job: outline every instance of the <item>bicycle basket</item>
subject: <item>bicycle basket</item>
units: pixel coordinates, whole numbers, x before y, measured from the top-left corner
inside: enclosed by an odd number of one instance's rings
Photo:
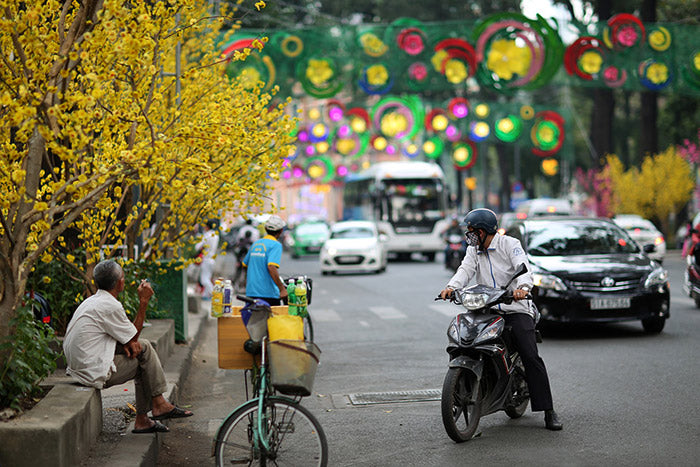
[[[269,364],[271,376],[271,383],[276,390],[283,394],[299,396],[310,396],[321,352],[316,344],[300,340],[278,340],[269,342]]]

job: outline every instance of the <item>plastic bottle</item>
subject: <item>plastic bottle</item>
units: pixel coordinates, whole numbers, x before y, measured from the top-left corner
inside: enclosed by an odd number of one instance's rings
[[[223,288],[222,311],[222,315],[230,315],[232,312],[233,288],[232,284],[230,280],[225,280]]]
[[[296,284],[295,291],[294,295],[296,296],[297,315],[305,316],[307,311],[307,290],[305,282],[303,277],[299,277]]]
[[[212,294],[211,307],[211,317],[221,317],[223,312],[223,283],[221,279],[216,279]]]
[[[288,282],[287,288],[288,298],[287,297],[288,303],[288,315],[297,315],[296,298],[295,294],[295,290],[296,286],[293,277]]]

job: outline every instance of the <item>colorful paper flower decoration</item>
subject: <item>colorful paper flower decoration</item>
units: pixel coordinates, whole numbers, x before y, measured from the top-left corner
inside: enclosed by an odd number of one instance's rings
[[[489,126],[487,122],[481,121],[477,121],[470,124],[470,137],[472,141],[480,142],[486,139],[490,135],[491,131]]]
[[[373,121],[375,128],[379,129],[382,135],[392,138],[403,140],[409,139],[416,135],[419,130],[419,126],[423,118],[423,108],[420,99],[415,96],[409,96],[404,98],[392,97],[386,97],[379,101],[372,109]]]
[[[559,162],[555,159],[550,158],[542,160],[541,165],[542,171],[545,175],[549,176],[553,176],[557,174],[559,169]]]
[[[485,118],[489,115],[490,111],[489,105],[481,103],[476,106],[474,110],[477,117],[481,118]]]
[[[605,68],[603,72],[603,79],[605,84],[610,87],[615,88],[622,86],[626,81],[627,77],[627,73],[625,69],[620,69],[617,67],[612,65]]]
[[[415,158],[420,152],[418,145],[412,142],[408,144],[407,144],[402,147],[402,154],[407,157],[410,158]]]
[[[435,136],[428,139],[424,142],[423,147],[423,151],[429,159],[438,159],[442,153],[444,149],[444,143],[439,137]]]
[[[437,71],[444,75],[449,82],[453,84],[457,84],[465,81],[468,77],[473,76],[476,70],[476,54],[474,49],[466,40],[455,38],[441,40],[434,48],[435,52],[431,60],[434,67]]]
[[[649,46],[653,49],[657,51],[664,51],[668,49],[671,45],[672,41],[672,37],[670,31],[666,28],[662,26],[658,26],[649,33],[648,40]]]
[[[312,128],[309,136],[309,140],[314,143],[326,140],[329,134],[329,128],[322,123],[315,123]]]
[[[392,88],[394,81],[390,76],[389,71],[385,65],[381,64],[376,64],[362,69],[360,78],[358,81],[359,86],[368,94],[373,95],[378,95],[385,94]]]
[[[564,65],[566,72],[570,75],[576,75],[582,79],[590,81],[595,77],[593,75],[598,73],[604,60],[603,57],[604,52],[603,45],[597,38],[590,36],[582,36],[573,42],[566,50],[564,56]]]
[[[464,118],[468,115],[469,111],[469,104],[467,99],[460,97],[456,97],[451,99],[448,105],[448,109],[454,118],[460,119]]]
[[[557,153],[563,144],[564,138],[564,120],[558,112],[550,111],[543,111],[537,113],[535,117],[535,121],[531,130],[531,139],[534,146],[531,152],[541,157],[549,157]]]
[[[453,147],[452,156],[453,163],[456,170],[460,171],[469,169],[476,163],[477,157],[477,150],[475,145],[472,141],[457,142]]]
[[[638,70],[639,79],[641,84],[647,88],[654,91],[662,89],[668,86],[672,80],[671,72],[666,64],[652,59],[648,59],[640,63]]]
[[[341,102],[337,100],[330,100],[326,102],[327,115],[329,119],[333,122],[337,122],[343,119],[345,111],[345,105]]]
[[[607,22],[607,26],[603,32],[603,39],[606,45],[611,49],[619,50],[629,48],[634,46],[645,39],[646,35],[645,29],[643,24],[636,16],[625,13],[621,13],[613,16]]]
[[[494,129],[494,133],[499,140],[506,142],[513,142],[518,139],[522,131],[522,123],[520,119],[514,115],[509,115],[496,121]]]
[[[264,55],[253,46],[255,40],[259,42],[259,38],[251,37],[236,39],[223,48],[222,54],[228,62],[226,67],[225,72],[230,78],[238,78],[242,80],[243,84],[247,89],[251,89],[261,81],[265,83],[264,91],[270,90],[274,84],[276,77],[276,68],[273,61],[268,55]],[[235,52],[246,49],[252,49],[253,51],[245,60],[237,61],[231,60]]]
[[[545,19],[538,15],[537,20],[532,20],[520,14],[512,13],[502,13],[490,16],[476,27],[473,34],[477,37],[476,52],[479,63],[477,78],[480,83],[504,91],[519,87],[530,89],[542,86],[554,76],[560,64],[563,51],[563,44],[557,32]]]
[[[535,114],[535,112],[532,106],[528,105],[523,105],[520,110],[520,114],[521,118],[525,120],[529,120],[533,118]]]
[[[297,66],[297,78],[301,83],[305,91],[310,95],[319,98],[325,98],[333,96],[343,87],[343,83],[339,78],[334,62],[329,58],[310,58],[300,61]]]
[[[408,73],[411,80],[418,82],[424,81],[427,77],[428,73],[428,70],[425,64],[421,62],[415,62],[409,66]]]
[[[373,148],[378,151],[384,151],[387,147],[388,145],[388,141],[383,136],[375,135],[371,138],[370,142]]]
[[[429,131],[436,132],[444,131],[447,127],[449,123],[449,120],[446,113],[444,109],[438,108],[434,108],[429,112],[425,115],[424,124],[425,129]]]
[[[329,183],[334,177],[335,171],[331,159],[327,156],[318,156],[308,160],[306,167],[306,174],[314,181],[322,183]]]
[[[425,33],[418,28],[417,27],[403,29],[397,36],[396,41],[399,48],[411,56],[419,55],[424,49],[426,40]]]
[[[369,128],[370,120],[368,112],[364,109],[359,107],[355,107],[347,111],[346,114],[350,121],[350,126],[352,130],[356,133],[362,133],[366,132]]]
[[[360,43],[363,48],[364,52],[368,55],[372,57],[379,57],[385,54],[388,50],[388,46],[378,37],[373,33],[367,32],[360,35],[359,39]]]
[[[280,49],[285,56],[292,58],[299,56],[303,52],[304,46],[303,41],[298,36],[294,35],[288,35],[281,41],[280,45]]]
[[[700,89],[700,50],[696,49],[689,57],[681,66],[681,72],[684,79],[689,85],[696,89]]]

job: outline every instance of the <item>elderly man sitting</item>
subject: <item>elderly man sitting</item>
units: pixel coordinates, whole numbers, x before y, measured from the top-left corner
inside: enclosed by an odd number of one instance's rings
[[[157,420],[193,416],[192,412],[181,409],[168,402],[163,395],[167,388],[165,377],[159,358],[149,341],[138,339],[144,323],[147,305],[154,292],[148,282],[143,280],[138,288],[139,308],[134,323],[130,322],[118,297],[125,287],[124,273],[120,265],[111,259],[97,264],[92,275],[99,290],[80,304],[69,323],[63,346],[67,361],[67,373],[81,384],[101,389],[124,383],[132,379],[135,383],[137,416],[133,433],[152,433],[170,431]],[[148,417],[148,411],[152,411],[152,418]]]

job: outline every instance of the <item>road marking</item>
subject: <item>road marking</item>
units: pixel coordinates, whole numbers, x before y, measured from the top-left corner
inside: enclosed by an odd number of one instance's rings
[[[461,310],[453,304],[444,303],[446,304],[435,304],[429,305],[430,309],[438,312],[446,316],[455,317]]]
[[[369,307],[370,311],[375,314],[381,319],[385,320],[396,319],[403,319],[407,317],[404,313],[393,307]]]
[[[335,310],[331,309],[315,309],[310,310],[310,314],[312,321],[327,322],[334,322],[341,321],[341,317]]]

